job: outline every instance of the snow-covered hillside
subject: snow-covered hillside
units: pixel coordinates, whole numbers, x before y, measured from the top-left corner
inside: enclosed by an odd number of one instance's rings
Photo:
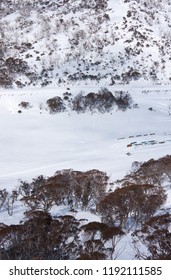
[[[1,0],[1,18],[0,37],[1,47],[0,52],[1,82],[1,86],[10,86],[21,87],[29,85],[38,86],[46,86],[49,84],[54,86],[75,84],[80,85],[96,85],[107,86],[115,84],[126,84],[134,81],[148,83],[170,84],[171,74],[170,66],[171,60],[171,54],[170,45],[171,35],[170,31],[171,23],[171,5],[170,0],[157,0],[153,1],[141,0],[134,1],[120,0],[110,0],[106,1],[96,0],[87,1],[83,0],[77,1],[70,0],[66,1],[34,1],[30,0],[18,1]]]
[[[0,157],[0,247],[7,249],[4,234],[13,229],[11,225],[18,224],[30,233],[30,226],[41,235],[42,230],[33,221],[40,218],[53,220],[49,235],[56,231],[56,226],[74,225],[78,235],[63,228],[65,242],[68,256],[57,256],[53,253],[54,258],[66,258],[87,257],[86,245],[87,231],[96,230],[93,241],[103,239],[111,224],[110,211],[106,215],[106,210],[117,195],[117,188],[121,187],[123,193],[130,189],[131,195],[138,183],[144,190],[141,201],[137,200],[138,206],[132,208],[131,196],[127,220],[121,221],[116,211],[117,222],[113,220],[115,241],[115,248],[111,247],[113,243],[107,235],[102,247],[103,254],[99,258],[135,259],[142,257],[136,248],[140,243],[146,244],[145,248],[140,245],[141,250],[147,250],[146,257],[158,259],[164,256],[170,258],[170,255],[155,255],[154,251],[147,252],[150,247],[145,236],[155,232],[154,241],[158,233],[154,225],[167,229],[170,235],[171,213],[171,172],[170,160],[166,156],[170,154],[171,142],[171,31],[171,0],[134,0],[55,0],[51,1],[13,0],[1,0],[0,11]],[[65,193],[68,186],[72,189],[71,197],[73,209],[63,194],[57,202],[52,200],[50,206],[42,213],[41,203],[35,206],[30,203],[40,186],[54,186],[51,181],[56,171],[58,175],[71,173],[68,169],[76,170],[71,181],[56,179],[64,188]],[[91,206],[83,207],[79,195],[74,188],[78,182],[85,188],[95,180],[95,175],[87,179],[88,170],[99,170],[105,173],[106,189],[99,195],[99,199],[90,196]],[[138,216],[136,208],[141,207],[142,216],[145,212],[142,200],[151,205],[156,201],[156,206],[144,218]],[[143,163],[155,174],[154,179],[148,174],[147,178],[141,178]],[[51,259],[51,255],[35,255],[31,253],[27,257]],[[47,179],[34,185],[39,175],[44,175]],[[75,243],[82,245],[82,255],[78,249]],[[33,188],[27,193],[24,180],[27,188]],[[72,255],[69,245],[75,250]],[[0,259],[5,257],[1,250]],[[100,225],[106,218],[106,224]],[[103,210],[103,203],[108,206]],[[52,251],[57,250],[52,244]],[[66,232],[72,235],[66,237]],[[80,200],[76,201],[76,194]],[[17,233],[19,229],[14,227]],[[27,258],[23,255],[19,258]],[[149,196],[152,201],[148,202]],[[155,194],[154,185],[157,190]]]

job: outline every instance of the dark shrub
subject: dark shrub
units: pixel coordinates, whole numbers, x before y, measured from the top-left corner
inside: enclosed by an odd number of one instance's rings
[[[31,106],[29,102],[22,101],[18,106],[20,106],[20,107],[25,109],[29,109]]]
[[[62,112],[66,110],[66,108],[63,102],[63,99],[61,97],[57,96],[55,97],[54,97],[48,100],[47,101],[48,108],[51,114],[56,113]]]

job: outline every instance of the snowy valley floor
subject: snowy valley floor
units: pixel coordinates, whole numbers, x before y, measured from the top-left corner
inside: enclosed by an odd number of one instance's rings
[[[123,112],[116,109],[109,113],[102,114],[89,112],[80,114],[73,112],[65,112],[51,115],[46,109],[46,100],[57,95],[60,96],[66,91],[66,88],[52,89],[41,89],[1,90],[0,95],[0,183],[1,189],[5,188],[10,191],[17,186],[19,179],[31,181],[31,179],[39,175],[49,176],[54,174],[58,170],[71,168],[84,171],[92,169],[97,169],[106,171],[111,181],[120,179],[131,170],[131,166],[134,161],[144,162],[152,158],[157,159],[170,153],[171,147],[171,88],[166,86],[160,87],[140,88],[123,87],[108,87],[111,92],[122,90],[128,91],[132,96],[134,107]],[[14,224],[19,222],[23,216],[21,207],[16,205],[13,216],[9,216],[6,212],[0,212],[0,222],[8,224]],[[132,259],[130,242],[128,234],[122,241],[123,243],[127,242],[127,248],[120,257],[123,259]],[[97,90],[97,88],[70,87],[70,91],[73,95],[79,93],[82,89],[86,93]],[[28,101],[33,107],[29,109],[22,109],[22,113],[18,113],[19,108],[18,105],[22,101]],[[171,206],[171,192],[169,189],[168,194],[167,206]],[[92,215],[89,220],[98,220],[98,217]],[[85,213],[78,213],[76,217],[84,217]],[[59,209],[59,214],[65,213],[65,209]]]
[[[171,89],[167,88],[132,89],[124,87],[124,90],[128,90],[132,97],[134,104],[138,104],[138,108],[129,109],[123,112],[116,109],[109,113],[102,114],[89,112],[80,114],[73,112],[67,112],[50,115],[46,109],[46,100],[51,97],[62,94],[67,89],[45,89],[13,90],[1,90],[0,97],[0,149],[1,153],[0,164],[0,180],[1,186],[8,188],[15,186],[18,179],[32,179],[33,177],[41,174],[46,175],[51,175],[57,170],[65,168],[70,168],[80,170],[86,170],[94,168],[106,171],[114,179],[118,179],[125,175],[131,168],[131,163],[135,161],[144,161],[154,158],[156,159],[162,156],[169,154],[171,145],[171,116],[168,114],[171,113]],[[23,109],[21,114],[17,113],[19,109],[18,104],[22,101],[29,101],[33,108],[28,109]],[[82,88],[71,88],[70,92],[74,94],[79,92]],[[83,90],[88,93],[96,89],[84,88]],[[122,89],[109,87],[111,91]],[[134,142],[139,145],[126,146]],[[149,144],[151,140],[155,140],[155,144]],[[126,155],[130,152],[130,156]]]

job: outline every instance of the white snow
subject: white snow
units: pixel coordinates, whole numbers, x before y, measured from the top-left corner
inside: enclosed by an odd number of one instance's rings
[[[133,89],[129,89],[134,102],[138,104],[139,108],[129,109],[124,112],[115,110],[111,113],[101,114],[92,114],[88,113],[82,114],[71,112],[62,113],[51,115],[46,111],[46,99],[60,94],[63,90],[46,89],[47,93],[43,89],[25,90],[3,90],[0,96],[0,128],[1,132],[0,141],[1,156],[0,165],[0,174],[1,186],[9,188],[17,184],[17,179],[31,179],[37,175],[52,175],[57,169],[70,168],[84,170],[95,168],[106,171],[114,179],[118,179],[125,175],[129,170],[133,161],[145,161],[151,158],[157,158],[165,155],[169,153],[171,142],[171,127],[170,129],[171,118],[168,112],[168,105],[171,99],[171,89],[148,89]],[[127,148],[128,144],[135,141],[138,143],[151,140],[162,141],[167,141],[163,144],[147,145]],[[33,108],[28,109],[22,109],[22,113],[18,114],[19,107],[18,104],[22,101],[29,101]],[[71,92],[79,92],[79,88],[71,88]],[[117,88],[111,87],[110,90],[113,91]],[[40,111],[40,103],[44,109]],[[131,152],[131,156],[127,156],[127,152]],[[142,136],[147,133],[149,136]],[[133,135],[135,138],[128,138]],[[152,106],[152,111],[148,110]],[[90,88],[85,90],[89,92]],[[143,135],[138,137],[135,135]]]
[[[62,27],[57,31],[56,24],[59,14],[49,11],[46,20],[35,11],[31,13],[27,20],[33,20],[33,25],[26,31],[19,22],[19,12],[7,16],[1,22],[5,24],[6,38],[10,41],[31,42],[35,48],[21,54],[16,50],[9,50],[8,56],[14,55],[25,60],[27,54],[32,55],[27,60],[28,65],[39,73],[43,68],[55,64],[51,87],[41,88],[39,82],[35,87],[31,86],[24,89],[0,89],[0,189],[5,188],[11,192],[19,183],[18,179],[31,181],[37,175],[52,176],[57,170],[70,168],[84,171],[92,169],[98,169],[107,172],[111,181],[120,179],[129,172],[134,161],[144,162],[152,158],[157,159],[170,153],[171,149],[171,92],[170,79],[171,73],[170,46],[165,54],[165,67],[162,71],[162,59],[161,48],[162,44],[161,34],[165,33],[169,37],[170,32],[168,28],[171,21],[169,6],[164,4],[162,9],[158,11],[158,16],[152,23],[150,19],[145,19],[145,14],[139,8],[137,1],[131,1],[131,4],[119,0],[115,1],[110,0],[108,6],[108,12],[111,22],[102,24],[100,29],[90,35],[89,30],[93,21],[97,20],[92,12],[83,14],[80,12],[67,14],[64,18],[69,23],[66,29]],[[69,111],[52,115],[47,110],[46,100],[55,96],[61,96],[70,88],[69,92],[74,96],[83,91],[84,93],[97,92],[101,86],[105,86],[112,92],[120,90],[127,91],[131,94],[133,101],[132,108],[122,112],[115,108],[112,112],[103,114],[87,112],[83,114],[79,114]],[[142,77],[137,81],[131,81],[129,85],[123,85],[116,82],[116,86],[110,86],[111,80],[107,78],[99,81],[70,81],[63,75],[66,71],[70,74],[75,73],[79,60],[80,55],[87,63],[78,67],[85,72],[85,65],[90,67],[88,74],[122,74],[132,67],[136,69],[137,65]],[[125,47],[134,48],[137,43],[134,32],[127,30],[134,24],[127,18],[127,27],[122,23],[129,9],[136,9],[139,16],[139,22],[135,18],[136,31],[142,32],[146,31],[146,43],[148,47],[143,43],[143,52],[128,59],[125,55]],[[0,221],[9,224],[19,223],[23,218],[23,207],[22,203],[16,203],[13,216],[9,216],[3,208],[0,212]],[[134,257],[131,242],[131,235],[127,234],[121,241],[118,250],[124,249],[118,259],[130,259]],[[81,28],[85,33],[85,38],[79,42],[79,48],[71,49],[69,42]],[[148,76],[155,61],[160,62],[155,71],[161,85],[154,85]],[[99,217],[87,212],[79,212],[74,214],[77,219],[88,219],[88,221],[99,221]],[[95,39],[103,38],[111,42],[104,47],[102,53],[97,53]],[[68,212],[63,206],[52,209],[52,215],[63,215]],[[168,186],[167,191],[168,198],[165,207],[171,208],[171,190]],[[23,109],[18,105],[23,101],[29,102],[32,107],[28,109]],[[47,21],[51,22],[51,30],[46,32],[45,28]],[[91,66],[90,59],[93,63],[101,59],[101,65]],[[28,82],[26,78],[22,76],[18,78],[24,83]],[[82,43],[88,43],[89,50],[85,50]],[[116,41],[112,42],[111,35],[113,31]],[[165,9],[168,14],[168,22],[165,21]],[[139,145],[126,146],[135,141]],[[59,78],[64,79],[61,85],[57,82]],[[41,56],[40,62],[35,60],[37,56]],[[51,56],[48,54],[53,48],[54,52]],[[142,73],[146,69],[146,78]],[[150,144],[152,140],[156,141],[154,145]],[[104,35],[105,29],[110,32]],[[20,115],[17,110],[23,110]],[[147,32],[147,28],[153,31]],[[133,40],[129,43],[125,40]]]

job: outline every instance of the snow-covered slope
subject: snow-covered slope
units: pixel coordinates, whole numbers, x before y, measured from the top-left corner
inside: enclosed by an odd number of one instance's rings
[[[171,38],[170,30],[171,24],[171,5],[170,0],[154,1],[148,1],[140,0],[134,1],[124,0],[110,0],[106,1],[96,0],[86,1],[82,0],[78,1],[32,1],[28,0],[22,1],[13,1],[3,0],[1,4],[1,26],[0,31],[1,53],[1,86],[9,86],[22,87],[28,85],[46,86],[50,84],[54,86],[73,84],[82,85],[95,85],[108,86],[114,84],[126,84],[136,80],[137,81],[166,84],[170,84],[171,72],[170,68],[171,58],[170,42]]]
[[[131,170],[133,162],[142,162],[162,157],[170,154],[171,142],[171,51],[170,47],[171,35],[171,0],[159,0],[154,1],[140,0],[135,1],[127,0],[55,0],[51,1],[13,0],[2,0],[0,8],[1,23],[0,28],[0,190],[5,188],[10,192],[19,185],[18,179],[30,181],[39,175],[52,176],[57,170],[68,169],[86,171],[92,169],[106,171],[112,186],[114,181],[121,179]],[[97,97],[97,93],[106,90],[113,95],[113,100],[119,94],[124,93],[130,95],[130,104],[124,108],[120,108],[116,102],[106,111],[97,109],[81,111],[73,110],[72,103],[75,97],[91,95]],[[0,222],[8,224],[17,224],[23,219],[25,207],[22,201],[16,201],[14,207],[14,213],[10,217],[5,209],[0,210]],[[130,231],[123,238],[118,250],[126,248],[118,258],[123,259],[134,258]],[[55,97],[66,107],[58,113],[50,113],[47,101]],[[163,183],[167,196],[167,200],[160,212],[171,211],[171,193],[170,184],[167,180]],[[73,214],[78,219],[86,218],[90,221],[100,221],[100,216],[93,213],[81,211]],[[52,209],[52,216],[68,214],[68,209],[62,205]]]

